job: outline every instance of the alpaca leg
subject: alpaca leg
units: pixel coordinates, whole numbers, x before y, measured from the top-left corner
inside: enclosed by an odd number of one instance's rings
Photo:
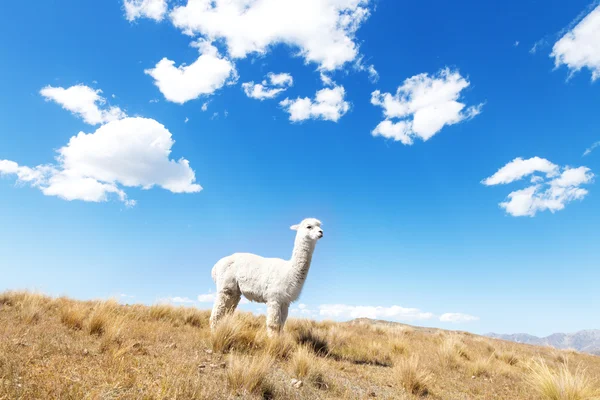
[[[281,322],[281,306],[276,303],[267,303],[267,335],[270,337],[277,335],[280,331],[282,325]]]
[[[232,313],[237,306],[239,302],[241,297],[241,293],[234,291],[227,290],[223,290],[217,294],[211,315],[210,319],[210,323],[211,329],[214,329],[217,324],[221,318],[227,314]]]
[[[282,330],[286,322],[288,315],[289,308],[289,304],[284,304],[280,306],[280,324],[281,328]]]

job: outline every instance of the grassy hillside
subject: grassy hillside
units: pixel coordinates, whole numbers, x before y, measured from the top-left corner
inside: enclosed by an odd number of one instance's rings
[[[265,336],[264,318],[241,312],[225,320],[213,335],[208,328],[208,311],[167,306],[120,305],[113,301],[83,302],[22,292],[0,293],[0,399],[224,399],[245,398],[308,399],[528,399],[592,399],[599,387],[593,377],[600,377],[600,357],[502,341],[460,332],[415,328],[405,325],[370,322],[366,320],[344,323],[290,320],[280,338],[270,340]]]

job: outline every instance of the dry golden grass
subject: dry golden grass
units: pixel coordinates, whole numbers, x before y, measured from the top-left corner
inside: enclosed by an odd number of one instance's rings
[[[246,325],[243,320],[232,314],[224,317],[211,335],[211,339],[212,349],[217,352],[226,353],[233,350],[242,351],[251,347],[256,343],[255,339],[257,334],[256,330]]]
[[[528,381],[532,388],[545,399],[550,400],[581,400],[596,399],[600,398],[600,392],[596,387],[584,368],[579,365],[572,372],[569,367],[568,362],[560,364],[555,370],[551,369],[545,361],[542,359],[533,361],[530,366],[530,374]]]
[[[264,348],[265,353],[266,353],[277,359],[288,359],[297,347],[296,343],[290,334],[284,332],[281,335],[270,338],[266,336],[266,331],[260,330],[256,337],[256,345]]]
[[[401,360],[395,368],[396,376],[399,382],[404,388],[408,392],[415,395],[423,396],[429,394],[430,384],[432,380],[432,376],[430,372],[422,366],[419,360],[419,357],[414,355],[409,358]]]
[[[61,322],[70,329],[79,330],[83,329],[86,315],[85,310],[81,307],[77,305],[71,306],[66,306],[60,309],[60,314]]]
[[[519,358],[517,354],[513,351],[501,351],[499,352],[495,352],[494,355],[496,358],[502,361],[511,366],[516,366],[519,362]]]
[[[529,400],[590,398],[599,385],[591,377],[600,377],[600,357],[573,352],[510,343],[469,334],[378,322],[339,323],[291,319],[280,336],[271,339],[266,336],[265,317],[239,312],[225,319],[212,334],[208,326],[209,311],[165,305],[121,305],[114,301],[77,301],[66,298],[53,298],[29,292],[0,292],[0,399],[255,399],[363,399],[368,398],[408,400],[426,394],[429,399],[525,399]],[[542,383],[553,390],[563,397],[550,397],[540,390]],[[547,368],[527,366],[534,360],[543,359]],[[292,378],[304,382],[301,387],[292,386]],[[570,392],[579,393],[579,397],[568,397]]]
[[[233,354],[230,355],[226,374],[228,385],[234,394],[245,396],[251,394],[257,394],[263,397],[273,397],[273,389],[268,381],[268,376],[274,362],[273,358],[266,354],[253,357],[243,355]]]
[[[492,374],[493,366],[491,357],[488,358],[482,357],[473,361],[469,367],[469,372],[471,376],[478,377],[490,377]]]
[[[445,337],[440,344],[437,353],[441,363],[446,367],[455,369],[461,366],[465,361],[470,359],[465,345],[454,335],[450,335]]]

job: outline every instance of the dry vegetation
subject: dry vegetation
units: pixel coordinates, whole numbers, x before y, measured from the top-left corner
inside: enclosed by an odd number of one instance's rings
[[[500,399],[579,400],[599,398],[600,357],[569,351],[515,344],[465,333],[370,322],[343,323],[290,320],[281,336],[271,339],[265,335],[264,318],[242,313],[226,318],[213,335],[208,328],[208,311],[163,305],[121,305],[114,301],[82,302],[24,292],[0,293],[0,399],[321,399]]]

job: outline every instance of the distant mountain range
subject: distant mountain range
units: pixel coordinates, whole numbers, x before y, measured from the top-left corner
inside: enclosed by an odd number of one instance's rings
[[[546,337],[539,337],[524,333],[510,334],[502,334],[490,333],[483,335],[492,338],[510,341],[523,344],[553,347],[559,349],[574,349],[581,352],[592,354],[600,356],[600,330],[584,330],[573,333],[556,333]],[[396,322],[366,318],[358,318],[347,322],[350,324],[362,324],[394,326],[402,326],[416,330],[425,333],[435,333],[441,329],[413,326]]]
[[[523,333],[513,334],[501,334],[489,333],[484,336],[526,344],[544,346],[549,346],[561,349],[572,349],[591,354],[600,355],[600,330],[583,330],[578,332],[568,334],[562,333],[556,333],[546,337],[539,337]]]

